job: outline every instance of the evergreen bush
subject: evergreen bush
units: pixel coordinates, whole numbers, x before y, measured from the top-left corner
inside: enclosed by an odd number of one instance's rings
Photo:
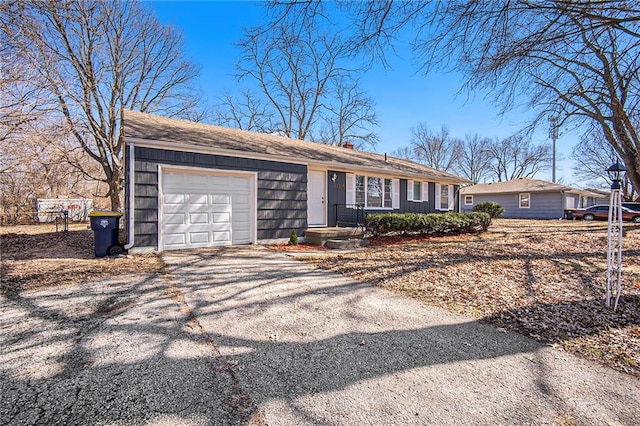
[[[288,244],[291,245],[298,245],[298,236],[295,229],[292,229],[290,236],[290,238]]]
[[[473,207],[473,212],[483,212],[489,214],[492,219],[500,217],[504,212],[504,208],[499,204],[495,202],[484,202],[478,204]]]
[[[486,231],[491,223],[491,218],[488,213],[480,212],[474,212],[470,213],[441,213],[429,214],[407,213],[385,213],[369,214],[367,217],[366,230],[373,236],[377,236],[394,234],[411,235],[434,235],[468,233],[472,233]]]

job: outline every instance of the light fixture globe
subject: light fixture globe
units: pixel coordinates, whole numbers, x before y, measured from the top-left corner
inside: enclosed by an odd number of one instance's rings
[[[626,167],[622,164],[619,163],[619,160],[616,160],[616,162],[608,168],[606,170],[610,179],[612,183],[611,188],[614,189],[620,189],[620,182],[622,181],[624,173],[626,172]]]

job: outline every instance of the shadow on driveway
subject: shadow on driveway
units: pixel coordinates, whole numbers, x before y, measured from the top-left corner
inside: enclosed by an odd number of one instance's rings
[[[163,258],[195,316],[220,351],[234,367],[241,384],[263,411],[268,424],[312,423],[317,424],[484,424],[559,423],[566,422],[635,424],[638,420],[640,389],[638,380],[536,343],[522,336],[497,329],[335,274],[322,271],[264,248],[230,248],[164,253]]]

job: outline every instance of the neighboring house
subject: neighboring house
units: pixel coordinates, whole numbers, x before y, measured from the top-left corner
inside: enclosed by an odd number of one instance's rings
[[[607,196],[590,191],[576,189],[567,186],[542,180],[527,178],[522,178],[504,182],[486,183],[465,187],[460,190],[460,210],[466,212],[471,211],[475,205],[485,202],[496,202],[506,209],[502,217],[509,218],[556,219],[564,217],[565,210],[588,207],[599,202]]]
[[[341,211],[354,211],[356,205],[364,206],[366,212],[441,212],[455,210],[459,185],[469,183],[466,179],[406,160],[355,150],[352,145],[338,147],[246,131],[166,118],[125,110],[123,124],[126,149],[126,201],[129,247],[135,252],[235,244],[265,243],[289,238],[292,229],[302,236],[308,227],[334,226]]]

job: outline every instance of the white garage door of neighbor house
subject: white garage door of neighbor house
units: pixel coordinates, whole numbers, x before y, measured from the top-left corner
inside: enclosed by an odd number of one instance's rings
[[[251,217],[252,205],[251,176],[240,176],[168,171],[162,173],[161,248],[165,250],[251,243]]]

